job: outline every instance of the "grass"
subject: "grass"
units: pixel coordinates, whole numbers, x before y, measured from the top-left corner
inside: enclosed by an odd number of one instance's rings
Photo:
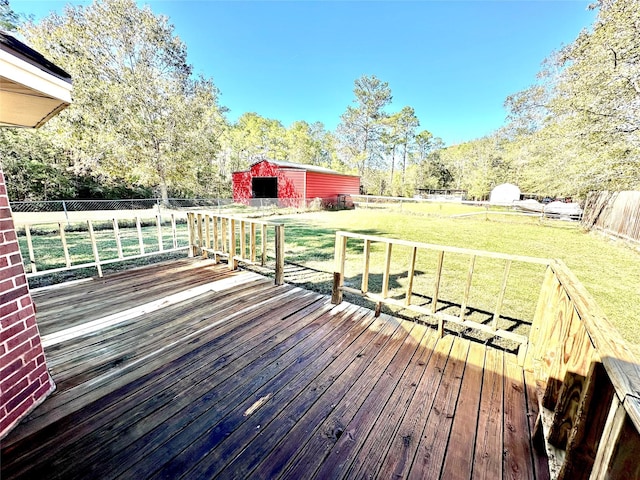
[[[640,345],[640,331],[636,328],[640,307],[640,254],[623,243],[584,231],[576,224],[530,217],[494,214],[484,216],[485,208],[456,204],[403,204],[401,208],[383,209],[377,208],[335,212],[318,212],[290,215],[278,215],[273,219],[285,223],[286,250],[285,257],[289,264],[287,280],[324,293],[330,293],[333,265],[335,230],[342,230],[436,244],[563,260],[588,289],[611,321],[628,341]],[[517,331],[532,319],[543,271],[542,267],[513,263],[500,327]],[[476,321],[485,322],[490,319],[501,284],[504,262],[478,259],[475,270],[469,305],[475,308],[470,314]],[[457,316],[468,269],[468,257],[447,253],[444,263],[441,296],[445,301],[437,307]],[[54,227],[40,230],[33,237],[38,270],[65,266],[59,235]],[[417,257],[414,303],[428,305],[433,286],[436,258],[434,253],[425,251]],[[93,256],[87,232],[71,228],[66,235],[73,264],[92,262]],[[406,286],[406,267],[409,256],[408,249],[394,248],[390,283],[391,295],[400,298]],[[361,242],[349,241],[346,270],[346,283],[357,288],[361,281]],[[112,229],[107,224],[104,230],[96,231],[101,259],[117,258],[117,251]],[[370,292],[380,291],[384,255],[381,246],[373,244]],[[136,228],[127,228],[121,223],[120,231],[125,255],[139,254]],[[156,227],[143,227],[145,252],[158,250]],[[179,245],[187,245],[186,225],[177,224]],[[165,249],[172,248],[171,229],[165,225],[163,239]],[[82,272],[58,274],[54,281],[76,277]],[[20,236],[19,240],[25,261],[28,257],[25,236]],[[37,277],[30,280],[32,286],[42,285],[44,280]],[[108,268],[123,268],[129,264],[118,264]],[[87,269],[86,275],[95,275],[95,269]],[[481,213],[473,216],[457,216],[469,213]],[[303,267],[298,271],[292,263]]]
[[[640,345],[640,333],[636,327],[640,309],[640,254],[621,242],[608,239],[599,234],[586,232],[577,224],[522,216],[488,215],[451,218],[452,207],[429,206],[431,210],[404,212],[373,209],[305,214],[280,219],[286,223],[287,261],[295,262],[316,270],[333,272],[334,231],[341,230],[413,240],[430,243],[537,257],[562,259],[579,278],[611,321],[628,341]],[[512,275],[513,280],[508,286],[508,295],[505,315],[527,320],[531,317],[541,278],[541,270],[514,264]],[[477,266],[474,276],[473,301],[478,310],[491,310],[495,305],[496,292],[501,279],[501,265],[485,261]],[[448,255],[445,261],[443,284],[449,285],[442,292],[445,297],[457,298],[466,278],[467,260]],[[360,260],[357,256],[358,247],[349,242],[346,277],[355,287],[359,285]],[[391,273],[399,291],[404,285],[400,269],[405,267],[409,253],[394,250],[394,262],[401,264]],[[424,272],[423,284],[431,291],[430,274],[434,269],[434,259],[427,256],[418,260],[417,269]],[[382,266],[382,251],[374,252],[375,263]]]
[[[60,268],[66,265],[62,244],[57,225],[41,225],[31,229],[35,263],[38,271]],[[64,228],[71,265],[77,265],[94,262],[94,256],[86,224],[72,224]],[[119,258],[112,223],[98,223],[94,224],[94,232],[101,261]],[[138,235],[134,222],[119,221],[119,233],[123,256],[128,257],[140,254]],[[31,278],[29,283],[32,288],[77,278],[95,275],[96,268],[86,268]],[[149,220],[143,223],[142,234],[145,253],[159,252],[159,244],[156,225]],[[25,271],[30,272],[27,240],[23,229],[18,228],[18,240],[25,264]],[[123,269],[157,260],[145,259],[132,260],[103,267],[105,271]],[[173,239],[170,223],[165,222],[162,227],[162,244],[165,251],[173,248]],[[178,246],[188,246],[188,235],[185,223],[178,223],[176,227]]]

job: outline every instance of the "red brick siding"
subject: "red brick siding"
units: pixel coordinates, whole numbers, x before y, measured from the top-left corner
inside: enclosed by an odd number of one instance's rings
[[[38,405],[52,392],[55,386],[48,372],[44,352],[36,323],[34,306],[30,295],[12,218],[3,174],[0,169],[0,228],[0,410],[0,439],[4,437],[18,422]]]

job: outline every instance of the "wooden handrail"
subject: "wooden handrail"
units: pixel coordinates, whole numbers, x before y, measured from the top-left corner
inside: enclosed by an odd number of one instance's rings
[[[547,449],[552,479],[569,479],[640,478],[640,463],[637,459],[640,448],[640,365],[631,348],[607,319],[588,292],[571,271],[559,260],[550,260],[428,244],[346,232],[336,232],[333,303],[341,303],[343,291],[375,301],[377,314],[382,304],[388,304],[437,318],[439,331],[443,334],[443,322],[447,321],[521,342],[518,358],[524,365],[527,377],[535,381],[541,413],[536,424]],[[498,330],[497,325],[513,261],[546,265],[529,338]],[[471,322],[464,318],[476,262],[479,257],[505,260],[501,286],[490,325]],[[442,280],[443,257],[449,252],[467,255],[469,260],[460,316],[445,315],[437,310]],[[438,252],[430,308],[410,304],[414,288],[415,258],[417,249],[428,249]],[[407,284],[404,300],[389,298],[388,286],[392,250],[397,244],[410,248]],[[363,241],[362,281],[360,290],[345,285],[345,269],[348,238]],[[379,295],[369,292],[371,245],[377,241],[385,246],[382,287]]]
[[[157,255],[181,251],[189,246],[179,246],[175,215],[171,214],[171,226],[172,248],[168,249],[164,248],[164,238],[166,227],[162,227],[162,222],[159,216],[155,216],[156,234],[158,245],[157,249],[152,251],[145,249],[142,227],[142,221],[139,216],[128,218],[111,218],[111,227],[112,235],[106,241],[109,245],[105,246],[105,241],[96,234],[93,220],[89,219],[82,222],[86,224],[86,236],[83,240],[91,248],[93,261],[74,264],[70,251],[68,235],[63,223],[57,222],[57,230],[61,249],[64,256],[64,267],[52,268],[44,268],[41,264],[37,266],[38,252],[34,245],[32,230],[36,227],[51,229],[52,223],[46,222],[24,225],[30,272],[26,274],[27,278],[84,268],[95,268],[99,277],[103,276],[102,267],[108,264],[149,257]],[[120,222],[133,219],[136,228],[138,244],[138,252],[134,254],[127,254],[122,243],[122,235]],[[108,258],[107,250],[112,250],[115,244],[116,258]],[[43,255],[51,253],[47,251]]]
[[[284,283],[284,224],[276,222],[248,218],[189,211],[187,215],[190,247],[189,256],[201,255],[207,259],[210,254],[217,263],[222,257],[228,260],[229,268],[233,270],[238,269],[238,263],[266,265],[268,244],[267,239],[267,229],[272,226],[274,230],[275,284],[280,285]],[[260,249],[259,263],[257,259],[258,249]],[[261,234],[258,242],[258,230]]]
[[[380,313],[381,306],[385,304],[394,306],[434,318],[438,321],[438,330],[442,335],[446,321],[516,342],[525,347],[521,348],[521,361],[523,361],[528,337],[499,328],[499,320],[503,306],[512,262],[519,262],[543,266],[547,266],[551,260],[540,258],[507,254],[431,244],[342,231],[336,232],[334,282],[332,293],[332,301],[337,304],[341,302],[343,292],[359,295],[376,303],[376,315]],[[480,323],[465,319],[465,312],[468,305],[476,258],[486,258],[505,262],[500,289],[490,325]],[[438,312],[438,302],[444,300],[439,297],[442,285],[444,257],[446,253],[462,254],[471,258],[463,297],[459,302],[461,306],[460,315],[456,316]],[[415,262],[418,250],[429,250],[437,252],[437,263],[435,267],[433,288],[430,292],[424,292],[432,298],[429,308],[411,303],[411,299],[414,294]],[[389,278],[394,246],[404,246],[410,248],[410,256],[407,271],[407,285],[403,300],[389,298]],[[347,239],[361,240],[363,244],[362,284],[360,290],[344,285]],[[378,294],[369,292],[370,256],[372,242],[384,245],[385,251],[381,292]]]

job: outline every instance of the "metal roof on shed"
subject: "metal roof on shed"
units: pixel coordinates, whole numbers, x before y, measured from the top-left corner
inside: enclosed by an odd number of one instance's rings
[[[298,169],[318,173],[331,174],[335,175],[348,176],[358,177],[358,175],[352,175],[343,173],[327,168],[313,165],[296,163],[284,161],[267,159],[263,159],[253,163],[250,167],[251,167],[265,161],[280,167],[285,168]]]

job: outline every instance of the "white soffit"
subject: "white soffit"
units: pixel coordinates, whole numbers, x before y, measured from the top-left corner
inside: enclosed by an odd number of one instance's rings
[[[0,126],[29,127],[36,128],[40,126],[71,103],[71,94],[72,86],[70,82],[57,76],[22,58],[19,52],[9,51],[3,48],[0,52]]]

